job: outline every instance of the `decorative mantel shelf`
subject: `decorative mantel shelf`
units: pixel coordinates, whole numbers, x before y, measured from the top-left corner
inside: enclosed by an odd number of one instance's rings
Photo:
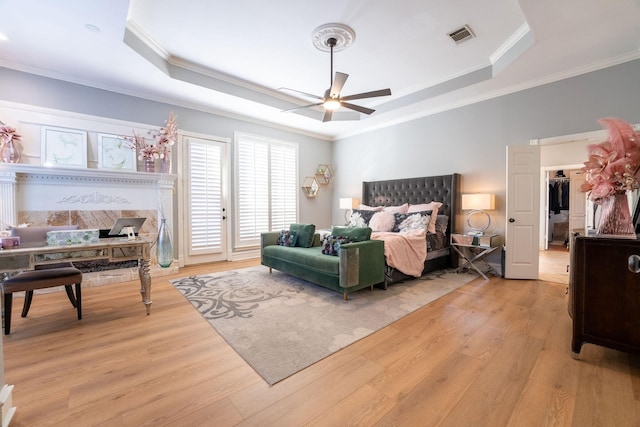
[[[157,233],[158,218],[165,217],[168,225],[173,229],[173,186],[178,175],[83,168],[63,168],[24,164],[8,164],[0,163],[0,228],[18,224],[21,218],[37,218],[42,221],[61,212],[82,213],[82,224],[87,228],[110,228],[115,218],[125,211],[129,213],[143,211],[147,213],[148,220],[145,226],[149,233]]]

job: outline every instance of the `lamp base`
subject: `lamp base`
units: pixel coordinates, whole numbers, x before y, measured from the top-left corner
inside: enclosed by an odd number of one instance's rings
[[[475,209],[477,210],[472,210],[468,213],[467,218],[467,224],[471,231],[466,234],[480,236],[484,234],[484,233],[489,227],[491,223],[491,219],[489,215],[486,211]],[[482,221],[472,220],[472,217],[477,214],[481,214],[486,216],[486,223],[482,224]]]

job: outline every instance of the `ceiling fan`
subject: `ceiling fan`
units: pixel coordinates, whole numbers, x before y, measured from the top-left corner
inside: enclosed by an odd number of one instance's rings
[[[330,71],[330,87],[325,91],[324,96],[315,95],[289,88],[280,88],[280,90],[285,90],[295,92],[302,95],[319,100],[319,102],[298,107],[284,111],[289,112],[305,108],[309,108],[317,106],[324,106],[325,112],[322,121],[324,122],[331,121],[332,117],[333,111],[341,107],[343,107],[366,114],[371,114],[376,110],[346,102],[352,100],[392,95],[389,88],[345,96],[340,95],[343,87],[349,75],[336,71],[334,78],[333,69],[333,54],[334,48],[338,42],[336,38],[331,37],[326,40],[326,44],[330,49],[331,60]]]

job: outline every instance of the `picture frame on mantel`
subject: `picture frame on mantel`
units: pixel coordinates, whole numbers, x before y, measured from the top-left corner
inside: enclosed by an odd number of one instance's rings
[[[137,163],[136,150],[132,149],[130,143],[122,137],[117,135],[98,133],[98,168],[103,169],[130,171],[135,172]]]
[[[56,167],[87,168],[87,131],[48,126],[41,126],[41,163],[43,166]]]

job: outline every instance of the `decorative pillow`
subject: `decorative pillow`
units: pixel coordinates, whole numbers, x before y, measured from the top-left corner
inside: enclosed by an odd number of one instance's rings
[[[334,226],[332,230],[331,234],[335,236],[341,236],[345,237],[352,238],[354,242],[366,241],[370,239],[371,233],[372,231],[370,227],[340,227]]]
[[[435,226],[437,218],[438,210],[444,203],[433,201],[427,204],[413,205],[409,206],[407,213],[426,211],[431,210],[432,212],[430,222],[427,229],[429,233],[436,233],[436,228]]]
[[[360,204],[358,209],[360,210],[373,211],[382,211],[383,209],[383,207],[382,206],[374,207],[362,204]]]
[[[390,212],[383,211],[381,212],[375,212],[371,218],[369,222],[369,226],[373,231],[380,232],[389,232],[393,230],[395,223],[395,218],[394,213]]]
[[[410,204],[406,203],[405,204],[397,206],[388,206],[383,208],[383,211],[387,212],[398,213],[407,213],[407,212],[409,205]]]
[[[432,215],[432,211],[425,211],[421,212],[400,214],[395,213],[395,224],[393,230],[395,232],[407,232],[413,230],[423,230],[427,231],[429,222]]]
[[[435,227],[436,231],[438,231],[444,234],[446,234],[448,226],[448,220],[449,220],[448,216],[444,215],[437,215]]]
[[[296,241],[295,246],[302,247],[312,247],[315,233],[315,224],[290,224],[290,230],[296,232]]]
[[[338,256],[339,254],[340,248],[342,244],[350,243],[354,241],[352,238],[348,237],[341,236],[327,235],[323,241],[323,246],[322,253],[327,255]]]
[[[367,227],[371,218],[377,211],[373,210],[353,210],[348,225],[352,227]]]
[[[407,212],[408,213],[412,213],[425,211],[432,210],[437,216],[437,210],[444,204],[441,202],[432,201],[432,202],[425,204],[409,205]]]
[[[292,247],[296,245],[297,237],[297,233],[296,231],[286,230],[281,230],[277,240],[277,244],[281,246],[287,246]]]

